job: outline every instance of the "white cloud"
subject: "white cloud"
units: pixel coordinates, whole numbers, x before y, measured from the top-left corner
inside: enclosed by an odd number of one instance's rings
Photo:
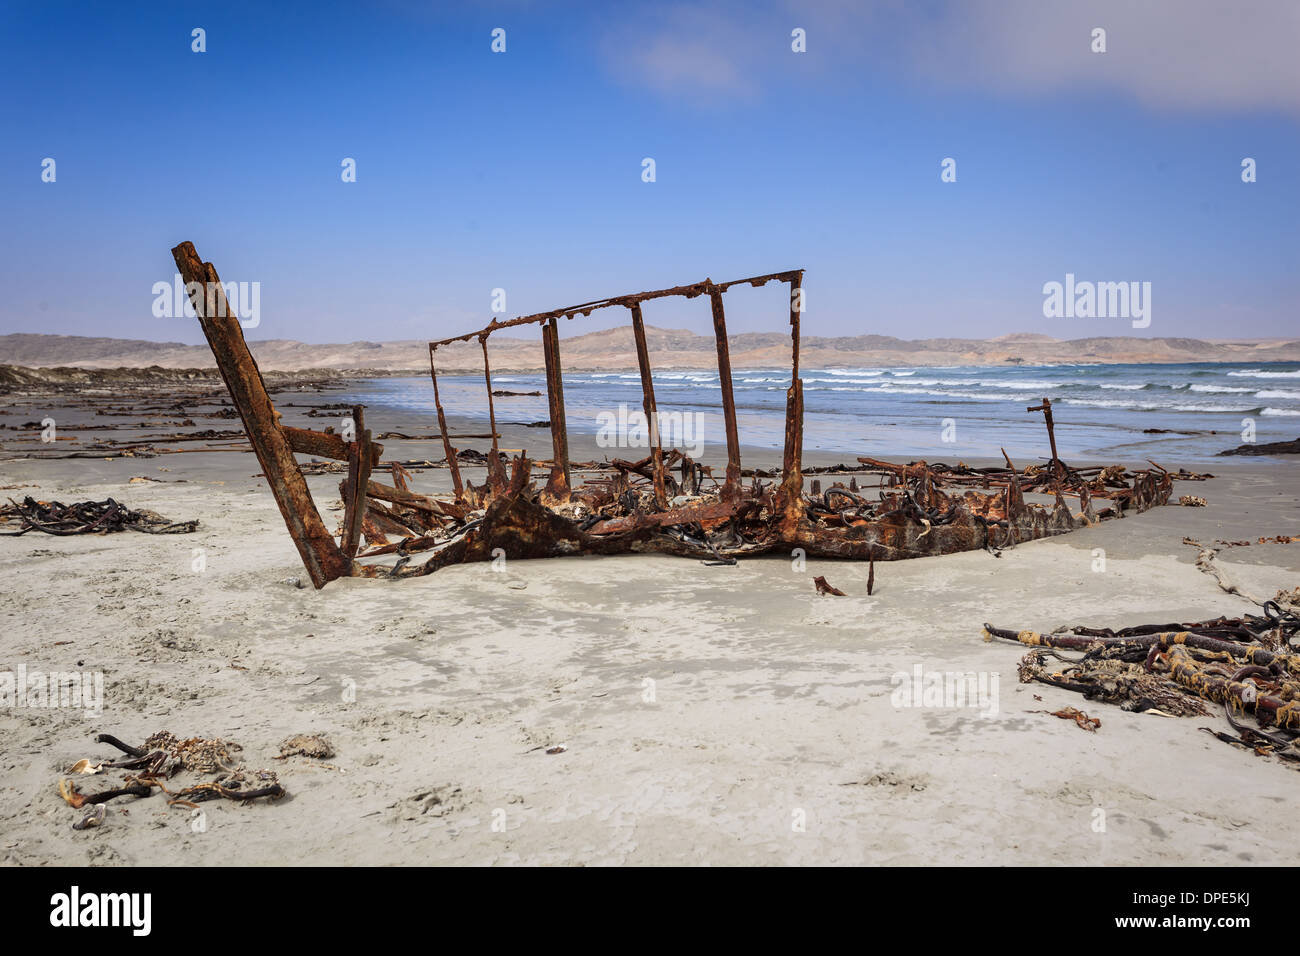
[[[813,83],[848,86],[880,71],[899,82],[972,89],[1028,98],[1071,92],[1113,92],[1158,110],[1229,111],[1281,110],[1300,114],[1300,3],[1295,0],[1094,0],[1086,5],[1057,0],[953,0],[923,7],[894,0],[816,0],[800,3],[736,4],[726,1],[650,9],[605,32],[603,55],[619,77],[665,94],[705,101],[752,99],[777,84],[812,74]],[[807,29],[808,53],[790,53],[790,30],[797,25]],[[1091,32],[1098,26],[1107,31],[1107,53],[1091,53]]]
[[[1150,108],[1177,110],[1300,110],[1300,4],[1285,0],[1096,0],[1087,6],[1039,0],[979,0],[951,6],[928,36],[910,38],[910,68],[934,81],[984,85],[1003,92],[1029,95],[1073,90],[1109,90],[1127,94]],[[1092,29],[1106,29],[1107,53],[1092,53],[1090,46]]]
[[[767,16],[766,12],[757,17],[752,12],[725,2],[691,5],[681,4],[644,9],[607,30],[602,38],[602,54],[613,73],[621,79],[668,95],[728,100],[756,97],[762,87],[764,32],[757,22]]]

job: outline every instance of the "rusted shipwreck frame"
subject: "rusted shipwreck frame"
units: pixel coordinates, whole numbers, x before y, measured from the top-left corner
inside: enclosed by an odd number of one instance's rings
[[[429,344],[437,418],[453,488],[452,496],[427,496],[411,491],[406,470],[391,462],[391,485],[377,479],[384,447],[371,440],[360,405],[353,408],[355,438],[281,425],[236,318],[229,312],[216,270],[186,241],[172,250],[212,351],[280,510],[316,588],[342,576],[419,576],[454,563],[487,560],[500,552],[511,558],[536,558],[586,553],[656,552],[715,560],[801,549],[809,556],[883,561],[1015,545],[1167,503],[1176,477],[1200,477],[1163,470],[1072,469],[1056,456],[1050,400],[1028,411],[1043,411],[1053,453],[1046,466],[977,468],[915,462],[904,466],[862,457],[858,474],[878,477],[877,497],[868,497],[856,476],[823,489],[815,478],[807,491],[802,464],[803,386],[799,374],[802,269],[719,283],[710,281],[604,299],[490,324],[482,329]],[[629,310],[650,436],[649,455],[638,461],[573,463],[569,457],[558,322],[610,307]],[[663,297],[709,297],[716,343],[727,461],[720,480],[712,468],[662,444],[641,304]],[[735,285],[762,286],[774,280],[788,285],[792,380],[787,390],[784,452],[780,473],[742,472],[723,297]],[[537,461],[500,449],[492,390],[488,338],[498,330],[540,324],[550,414],[551,458]],[[438,387],[437,348],[476,339],[482,348],[492,448],[480,467],[453,446]],[[337,539],[325,528],[294,454],[304,454],[347,462],[347,475],[340,486],[345,511]],[[1053,495],[1052,507],[1025,502],[1026,492]],[[474,485],[461,470],[484,467],[483,484]],[[574,474],[589,475],[576,488]]]

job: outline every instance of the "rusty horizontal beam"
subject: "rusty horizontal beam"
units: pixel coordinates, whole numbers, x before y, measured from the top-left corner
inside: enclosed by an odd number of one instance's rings
[[[737,509],[735,502],[723,500],[663,511],[629,515],[598,522],[585,530],[592,535],[619,533],[638,529],[696,523],[700,521],[724,519],[733,515]]]
[[[692,298],[709,293],[713,288],[723,292],[734,286],[743,285],[760,286],[774,280],[788,282],[803,274],[803,270],[793,270],[715,283],[707,279],[694,283],[665,289],[629,294],[601,299],[504,321],[494,320],[480,330],[440,340],[429,342],[431,349],[488,335],[498,330],[526,325],[544,323],[554,318],[566,317],[572,318],[580,314],[586,316],[599,309],[621,306],[626,307],[653,299],[678,296]]]
[[[340,436],[323,432],[289,426],[282,426],[282,430],[294,452],[333,460],[348,461],[350,453],[350,443],[344,440]],[[371,453],[372,461],[377,462],[381,459],[384,449],[384,445],[371,441]]]

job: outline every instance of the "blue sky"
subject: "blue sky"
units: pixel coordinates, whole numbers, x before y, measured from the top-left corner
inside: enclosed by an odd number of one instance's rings
[[[641,289],[805,267],[805,334],[987,337],[1022,331],[1069,337],[1122,334],[1215,338],[1298,336],[1300,212],[1300,5],[1282,2],[1104,2],[828,3],[805,4],[375,4],[365,7],[223,3],[52,4],[0,6],[0,332],[43,332],[201,342],[195,321],[153,317],[153,283],[172,279],[171,246],[188,238],[227,280],[261,282],[261,326],[248,337],[335,341],[445,337],[488,322],[493,288],[505,288],[509,316]],[[1152,326],[1137,334],[1124,319],[1044,319],[1042,285],[1070,272],[1083,280],[1152,282]],[[785,307],[776,291],[739,298],[729,314],[731,331],[782,331]],[[648,324],[706,329],[708,304],[646,307]],[[1091,29],[1107,29],[1107,52],[1091,53]],[[1258,182],[1241,182],[1242,157],[1257,160]],[[957,182],[940,182],[943,158],[957,160]],[[357,182],[341,182],[342,158],[357,160]],[[807,53],[791,51],[793,28],[807,30]],[[192,28],[205,29],[207,52],[191,52]],[[57,181],[41,182],[43,158],[56,159]],[[506,29],[506,53],[490,51],[495,27]],[[642,158],[656,160],[656,182],[642,182]]]

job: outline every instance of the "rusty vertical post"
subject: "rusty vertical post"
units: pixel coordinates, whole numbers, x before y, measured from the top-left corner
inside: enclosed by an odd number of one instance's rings
[[[1052,475],[1054,488],[1057,487],[1063,469],[1058,457],[1054,433],[1054,424],[1050,399],[1044,396],[1040,405],[1028,407],[1026,411],[1043,411],[1045,423],[1048,432],[1051,455],[1049,466]]]
[[[709,290],[718,358],[719,378],[721,387],[728,460],[725,483],[723,491],[724,496],[731,497],[738,493],[741,467],[736,415],[724,309],[721,290],[706,279]]]
[[[790,281],[790,319],[792,346],[792,380],[799,380],[800,344],[800,317],[803,310],[802,293],[802,271],[795,273]]]
[[[436,346],[430,344],[430,364],[438,422],[442,437],[446,459],[452,478],[455,497],[460,500],[463,494],[463,486],[456,456],[456,449],[452,447],[443,407],[440,400],[434,357]]]
[[[1027,511],[1018,475],[1015,467],[1004,448],[999,448],[1010,472],[1010,479],[1006,488],[1005,497],[1005,512],[1008,535],[1012,544],[1018,543],[1017,524],[1020,519]],[[1004,543],[997,546],[1003,548]]]
[[[360,545],[362,526],[367,506],[367,488],[373,463],[371,459],[371,432],[364,427],[364,407],[356,404],[353,408],[354,439],[349,448],[348,476],[344,486],[344,524],[340,549],[349,558],[354,557]]]
[[[1028,407],[1026,411],[1042,411],[1048,433],[1051,452],[1053,462],[1059,461],[1058,456],[1054,433],[1054,425],[1051,402],[1049,398],[1044,397],[1040,405]]]
[[[495,419],[491,377],[487,343],[487,334],[479,335],[484,361],[484,376],[487,395],[490,424],[490,429],[492,433],[492,448],[494,452],[498,451],[498,438]]]
[[[543,326],[543,344],[553,445],[553,458],[551,474],[545,489],[546,495],[554,500],[567,500],[570,490],[570,478],[561,364],[558,343],[558,326],[556,317],[552,316]]]
[[[495,416],[490,367],[487,343],[488,333],[483,333],[479,337],[483,354],[485,387],[486,386],[492,444],[487,469],[489,483],[497,494],[504,491],[507,483],[504,470],[500,462],[499,445]]]
[[[244,340],[238,319],[230,310],[216,270],[211,263],[203,263],[191,242],[183,242],[172,250],[175,262],[186,286],[219,369],[286,524],[315,588],[320,588],[330,580],[351,574],[352,561],[344,556],[320,517],[289,441],[281,427],[259,370]]]
[[[788,391],[785,430],[785,444],[783,460],[782,490],[787,518],[797,520],[802,492],[801,458],[802,450],[803,405],[802,383],[799,374],[800,318],[802,310],[801,273],[796,273],[790,281],[790,320],[792,344],[792,381]]]
[[[664,509],[667,505],[662,449],[651,369],[640,302],[633,302],[630,306],[643,395],[643,408],[650,431],[654,491],[656,506]]]

